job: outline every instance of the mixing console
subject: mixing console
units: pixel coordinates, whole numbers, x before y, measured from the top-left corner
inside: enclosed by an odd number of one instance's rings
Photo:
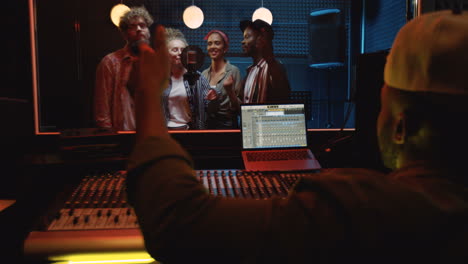
[[[138,227],[134,211],[126,202],[124,183],[126,176],[125,170],[111,173],[99,174],[90,174],[85,177],[66,202],[64,207],[55,215],[51,223],[47,226],[47,230],[114,229]],[[302,175],[298,173],[285,173],[255,172],[236,170],[198,170],[195,175],[204,185],[212,195],[219,195],[234,198],[246,198],[263,199],[275,195],[286,196],[291,186]]]
[[[44,230],[32,232],[25,243],[25,254],[47,254],[80,251],[144,249],[143,241],[139,231],[135,212],[126,201],[125,186],[126,171],[118,171],[110,173],[99,173],[86,175],[79,185],[66,201],[62,209],[55,213],[50,213],[49,221],[44,226]],[[266,172],[258,172],[239,170],[196,170],[195,175],[203,184],[212,195],[228,197],[235,199],[251,198],[256,199],[264,199],[275,196],[286,197],[290,189],[304,173]]]

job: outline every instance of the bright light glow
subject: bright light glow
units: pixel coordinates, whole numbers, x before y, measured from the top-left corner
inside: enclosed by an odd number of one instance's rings
[[[202,24],[204,20],[204,16],[202,10],[198,7],[194,5],[191,5],[184,10],[183,15],[183,20],[186,26],[192,29],[194,29],[199,28]]]
[[[71,261],[67,262],[70,264],[81,264],[106,263],[150,263],[154,261],[153,259],[126,259],[124,260],[111,260],[93,261]]]
[[[122,15],[126,12],[130,10],[131,9],[127,6],[123,4],[117,4],[112,8],[110,13],[110,17],[114,25],[119,26],[120,19]]]
[[[150,263],[154,261],[153,259],[125,259],[123,260],[111,260],[93,261],[71,261],[67,262],[70,264],[83,264],[104,263]]]
[[[266,22],[271,25],[273,21],[273,17],[272,14],[269,9],[263,7],[259,7],[261,8],[256,9],[252,17],[252,21],[255,21],[256,19],[260,19]]]
[[[154,260],[147,252],[140,251],[138,252],[132,252],[94,253],[71,254],[69,255],[54,256],[49,258],[54,264],[96,264],[129,263],[159,263]]]

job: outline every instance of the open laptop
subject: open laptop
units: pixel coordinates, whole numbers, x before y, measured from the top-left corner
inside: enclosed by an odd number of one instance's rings
[[[300,103],[292,103],[288,104],[241,104],[241,116],[242,154],[244,165],[246,170],[255,171],[289,171],[316,170],[321,168],[320,164],[315,158],[311,151],[307,147],[307,134],[304,104]]]

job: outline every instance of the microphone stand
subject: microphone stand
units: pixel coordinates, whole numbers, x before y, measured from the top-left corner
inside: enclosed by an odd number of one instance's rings
[[[184,74],[184,75],[187,80],[189,84],[189,86],[194,98],[194,101],[196,104],[193,115],[194,124],[198,130],[199,129],[202,128],[202,122],[199,117],[200,117],[200,114],[204,109],[203,95],[200,95],[200,90],[196,88],[196,81],[199,79],[200,75],[197,71],[189,70],[189,71]]]

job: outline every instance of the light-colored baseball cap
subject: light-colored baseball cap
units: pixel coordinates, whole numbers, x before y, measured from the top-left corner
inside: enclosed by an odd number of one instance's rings
[[[415,92],[430,92],[448,94],[468,94],[468,11],[454,12],[451,9],[424,14],[408,22],[398,33],[388,56],[384,72],[384,80],[387,85],[398,89]]]

